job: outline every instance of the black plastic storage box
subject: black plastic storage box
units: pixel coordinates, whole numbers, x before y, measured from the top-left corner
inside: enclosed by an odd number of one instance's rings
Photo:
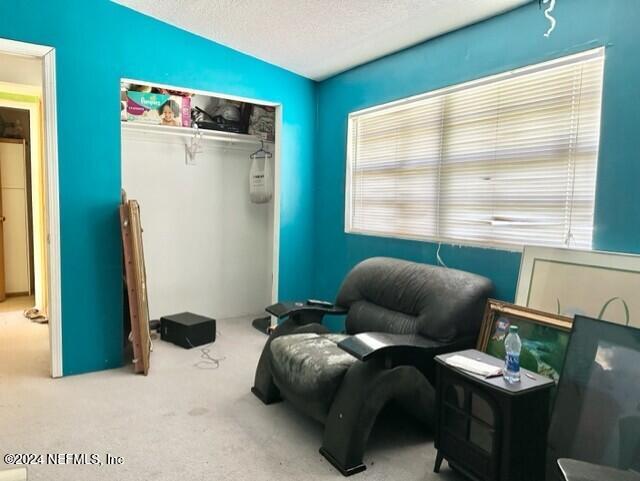
[[[194,347],[214,342],[216,337],[216,320],[202,316],[187,312],[176,314],[161,317],[161,339],[178,345],[188,349]]]

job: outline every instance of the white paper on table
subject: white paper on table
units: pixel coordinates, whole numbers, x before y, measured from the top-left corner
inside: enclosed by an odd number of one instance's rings
[[[445,359],[446,364],[466,371],[486,377],[493,377],[502,374],[502,367],[497,366],[468,358],[460,355],[453,355]]]

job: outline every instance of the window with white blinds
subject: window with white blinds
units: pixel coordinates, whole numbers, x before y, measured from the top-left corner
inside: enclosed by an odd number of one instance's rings
[[[353,113],[349,117],[346,200],[346,232],[406,238],[511,247],[529,244],[591,248],[596,177],[599,141],[604,49],[597,49]]]

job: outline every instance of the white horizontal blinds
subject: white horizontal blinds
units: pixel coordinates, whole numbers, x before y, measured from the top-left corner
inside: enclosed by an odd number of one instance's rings
[[[391,235],[506,245],[532,244],[591,248],[602,85],[603,54],[598,50],[437,92],[425,98],[351,116],[351,199],[347,230]],[[361,179],[374,171],[385,178],[378,184]],[[385,209],[373,208],[376,199]]]
[[[573,247],[591,248],[595,186],[595,167],[597,162],[602,70],[602,57],[517,76],[467,89],[448,95],[445,109],[444,142],[442,161],[441,206],[439,235],[444,238],[507,244],[569,245]]]
[[[441,150],[442,98],[435,98],[412,105],[382,111],[376,114],[355,118],[351,125],[352,152],[351,157],[351,230],[406,236],[436,236],[437,181]]]

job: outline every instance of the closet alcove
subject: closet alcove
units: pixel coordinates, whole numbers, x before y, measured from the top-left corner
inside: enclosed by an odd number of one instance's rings
[[[277,104],[123,79],[121,90],[122,187],[130,199],[138,200],[141,212],[150,319],[157,319],[165,315],[186,311],[218,319],[260,315],[266,306],[277,298],[277,280],[279,220],[278,211],[280,108]],[[250,198],[250,171],[253,160],[249,156],[262,148],[266,151],[257,153],[259,163],[269,162],[273,197],[267,203],[253,203]],[[144,99],[144,94],[172,95],[168,98]],[[189,100],[179,106],[180,94]],[[140,104],[148,111],[140,115]],[[157,103],[170,105],[163,110]]]

